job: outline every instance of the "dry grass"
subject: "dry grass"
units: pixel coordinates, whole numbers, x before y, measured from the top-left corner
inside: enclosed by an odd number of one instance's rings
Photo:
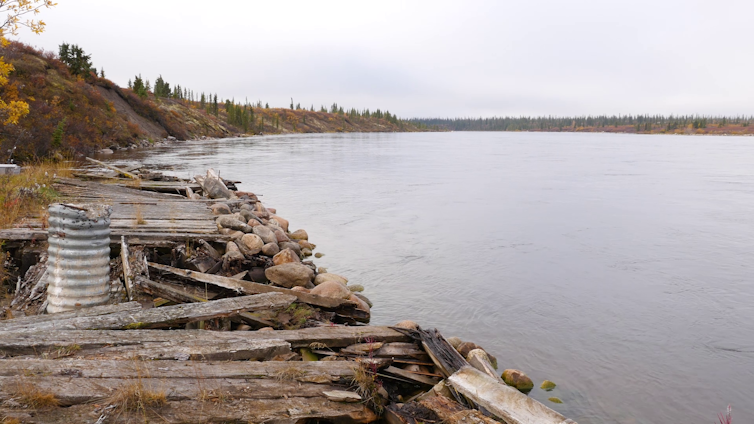
[[[136,225],[144,225],[148,222],[144,219],[141,205],[137,204],[136,206],[135,204],[135,221]]]
[[[22,424],[22,422],[20,419],[16,418],[8,417],[4,417],[0,423],[1,424]]]
[[[352,378],[352,382],[356,389],[359,395],[361,395],[365,402],[376,414],[381,415],[384,411],[383,399],[379,394],[380,383],[377,380],[377,375],[368,369],[364,366],[366,365],[354,366],[354,375]]]
[[[123,412],[145,411],[149,408],[164,406],[167,402],[167,398],[164,391],[154,391],[144,387],[141,381],[137,381],[126,384],[118,389],[107,399],[107,403],[115,406],[118,411]]]
[[[15,400],[26,407],[34,409],[40,409],[56,407],[61,404],[54,394],[40,389],[32,383],[22,378],[16,381]]]
[[[299,378],[305,376],[306,372],[292,365],[281,369],[274,373],[274,377],[279,381],[293,381]]]
[[[0,228],[8,228],[25,216],[35,215],[45,217],[47,206],[56,199],[58,195],[52,187],[55,177],[71,177],[71,162],[56,162],[46,161],[24,167],[20,175],[6,176],[0,176]]]

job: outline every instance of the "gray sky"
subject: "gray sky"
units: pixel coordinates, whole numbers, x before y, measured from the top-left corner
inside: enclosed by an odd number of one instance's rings
[[[269,102],[271,106],[287,107],[291,98],[305,106],[336,103],[347,107],[388,109],[402,117],[661,113],[754,114],[754,24],[754,1],[748,0],[631,0],[425,1],[251,1],[229,0],[204,1],[180,0],[59,0],[58,6],[39,15],[49,24],[43,36],[21,33],[21,40],[54,52],[62,41],[78,44],[93,56],[94,65],[105,68],[106,76],[122,86],[138,72],[153,82],[158,75],[199,92],[217,92],[220,96]]]

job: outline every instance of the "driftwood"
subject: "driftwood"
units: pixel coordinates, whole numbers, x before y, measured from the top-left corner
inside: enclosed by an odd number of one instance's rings
[[[48,331],[31,333],[27,330],[17,331],[0,331],[0,357],[36,357],[43,352],[66,351],[78,358],[93,357],[116,353],[126,357],[147,348],[182,346],[203,346],[224,345],[231,349],[237,343],[267,340],[281,340],[289,343],[293,349],[307,348],[314,344],[332,349],[348,346],[368,339],[387,342],[405,342],[409,338],[387,327],[370,327],[325,326],[295,330],[267,331],[245,331],[223,332],[199,330],[173,330],[169,331],[151,330],[133,330],[127,331],[99,330]]]
[[[136,175],[124,170],[109,164],[87,157],[85,159],[88,161],[116,172],[117,174],[122,175],[128,178],[136,180],[141,179]]]
[[[14,330],[31,332],[43,330],[104,330],[108,329],[119,330],[172,327],[181,324],[229,316],[252,310],[260,310],[286,307],[294,301],[295,297],[277,293],[264,294],[223,299],[206,302],[149,309],[136,312],[122,312],[98,316],[74,317],[62,320],[47,321],[42,323],[26,325],[20,328],[15,326]]]
[[[431,387],[439,383],[439,380],[435,378],[431,378],[407,371],[393,366],[388,366],[383,372],[400,377],[405,380],[411,381],[411,382],[416,384],[425,385]]]

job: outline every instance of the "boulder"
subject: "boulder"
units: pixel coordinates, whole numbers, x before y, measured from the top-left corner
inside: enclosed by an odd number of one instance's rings
[[[339,299],[348,299],[351,297],[352,293],[347,289],[345,285],[340,283],[336,281],[330,280],[318,285],[313,289],[311,290],[311,294],[314,294],[327,297]]]
[[[112,149],[106,148],[98,151],[99,154],[103,155],[107,155],[114,154],[114,152]]]
[[[297,240],[297,242],[301,248],[308,248],[312,250],[316,249],[316,245],[312,243],[311,243],[307,240]]]
[[[266,225],[269,228],[274,231],[274,230],[279,229],[283,230],[282,229],[277,221],[270,219],[268,219]]]
[[[361,293],[355,292],[352,294],[362,300],[370,306],[370,308],[373,307],[373,303],[364,295]]]
[[[297,286],[290,289],[293,291],[308,293],[310,292],[310,290],[302,286]]]
[[[300,246],[296,243],[292,242],[283,242],[279,244],[279,245],[281,249],[285,249],[288,248],[292,250],[298,254],[300,257],[301,255],[301,250]]]
[[[284,242],[289,242],[290,240],[283,230],[279,228],[274,229],[274,233],[279,243]]]
[[[206,176],[196,176],[195,179],[200,185],[202,187],[203,191],[208,198],[217,199],[222,198],[229,199],[234,197],[231,191],[227,188],[222,180],[214,170],[210,168],[207,172]]]
[[[467,359],[470,365],[485,373],[491,377],[499,380],[492,365],[488,355],[484,350],[480,349],[475,349],[468,353]]]
[[[261,202],[255,204],[255,210],[254,212],[256,216],[262,219],[269,219],[270,215],[270,214],[267,210],[262,204]]]
[[[227,204],[221,203],[217,203],[210,206],[211,211],[212,210],[213,215],[222,215],[231,214],[231,212],[230,208]]]
[[[265,275],[270,281],[276,284],[287,288],[291,288],[297,286],[306,286],[314,277],[314,272],[308,267],[299,263],[284,263],[284,264],[271,267],[265,270]]]
[[[314,255],[316,259],[317,258],[320,258],[324,256],[324,253],[318,252]],[[311,252],[311,249],[310,250]]]
[[[248,219],[247,225],[248,225],[253,228],[254,227],[263,225],[260,222],[255,219],[250,219],[249,221]]]
[[[277,211],[276,208],[268,207],[267,210],[269,213],[273,215],[276,214]]]
[[[280,252],[280,249],[277,243],[268,243],[264,245],[262,249],[262,253],[267,256],[273,256]]]
[[[355,285],[349,285],[347,286],[350,291],[353,292],[362,292],[364,291],[364,287],[362,285],[358,284],[353,284]]]
[[[465,358],[467,358],[470,352],[475,349],[479,349],[484,350],[482,347],[472,342],[462,342],[456,346],[454,346],[459,353]],[[496,357],[488,353],[487,354],[493,367],[497,369],[498,365]]]
[[[248,276],[251,281],[259,283],[268,283],[269,281],[266,276],[264,267],[252,267],[248,272]]]
[[[459,338],[454,336],[446,339],[451,346],[458,350],[458,347],[464,342]]]
[[[352,294],[348,299],[349,300],[356,303],[358,305],[357,308],[368,313],[370,312],[370,307],[368,304],[358,297]]]
[[[557,385],[553,382],[549,380],[545,380],[540,387],[543,390],[548,391],[552,391],[556,386]]]
[[[301,254],[306,257],[312,256],[312,252],[311,249],[306,248],[302,248],[304,249],[301,249]]]
[[[523,372],[519,370],[511,369],[506,369],[502,374],[502,379],[506,384],[515,388],[522,392],[522,393],[527,394],[531,391],[533,387],[533,383],[531,379]]]
[[[306,231],[302,229],[299,229],[290,234],[290,238],[294,240],[307,240],[308,242],[308,235]]]
[[[317,269],[317,273],[319,274],[323,274],[328,272],[326,268],[324,267],[320,267]]]
[[[456,349],[464,358],[468,356],[469,352],[470,352],[475,349],[481,349],[481,347],[472,342],[464,342],[457,346]]]
[[[396,324],[395,327],[407,329],[416,330],[420,327],[419,326],[416,322],[408,320],[404,320]]]
[[[296,253],[292,250],[286,248],[281,251],[275,255],[274,254],[273,261],[274,265],[281,265],[287,263],[299,263],[300,259]]]
[[[251,220],[258,221],[257,218],[251,210],[245,209],[240,209],[239,214],[244,217],[245,222],[246,221],[250,221]]]
[[[253,211],[255,209],[253,205],[248,203],[244,203],[238,208],[241,210]]]
[[[251,254],[257,254],[261,252],[264,245],[263,241],[258,235],[254,234],[244,234],[241,239],[241,241],[246,247]]]
[[[260,225],[252,228],[253,233],[259,236],[263,240],[265,244],[270,243],[277,243],[277,239],[273,231],[265,226]]]
[[[276,215],[272,215],[271,220],[273,220],[277,222],[283,230],[283,231],[288,232],[289,228],[289,221],[283,218]]]
[[[228,242],[226,245],[226,251],[223,258],[229,260],[244,260],[245,258],[239,249],[235,242]]]
[[[231,215],[220,215],[216,220],[216,224],[220,227],[245,232],[243,233],[248,233],[252,231],[252,228],[243,221],[237,219]]]
[[[336,281],[344,285],[344,286],[348,283],[348,279],[342,276],[336,274],[330,273],[322,273],[317,275],[314,281],[314,285],[319,285],[327,281]]]

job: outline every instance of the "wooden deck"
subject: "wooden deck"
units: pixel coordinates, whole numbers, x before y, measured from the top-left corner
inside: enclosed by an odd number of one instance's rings
[[[114,243],[120,243],[120,236],[126,236],[128,243],[132,245],[160,245],[193,238],[202,238],[208,241],[227,241],[230,237],[219,234],[213,215],[207,204],[212,201],[202,201],[190,200],[178,194],[160,193],[139,189],[140,182],[110,184],[70,179],[60,179],[54,186],[62,195],[60,202],[85,203],[102,203],[111,205],[114,209],[111,218],[111,236]],[[0,240],[17,241],[46,240],[48,234],[40,218],[31,217],[23,220],[16,228],[0,230]],[[134,188],[126,187],[127,183]]]

